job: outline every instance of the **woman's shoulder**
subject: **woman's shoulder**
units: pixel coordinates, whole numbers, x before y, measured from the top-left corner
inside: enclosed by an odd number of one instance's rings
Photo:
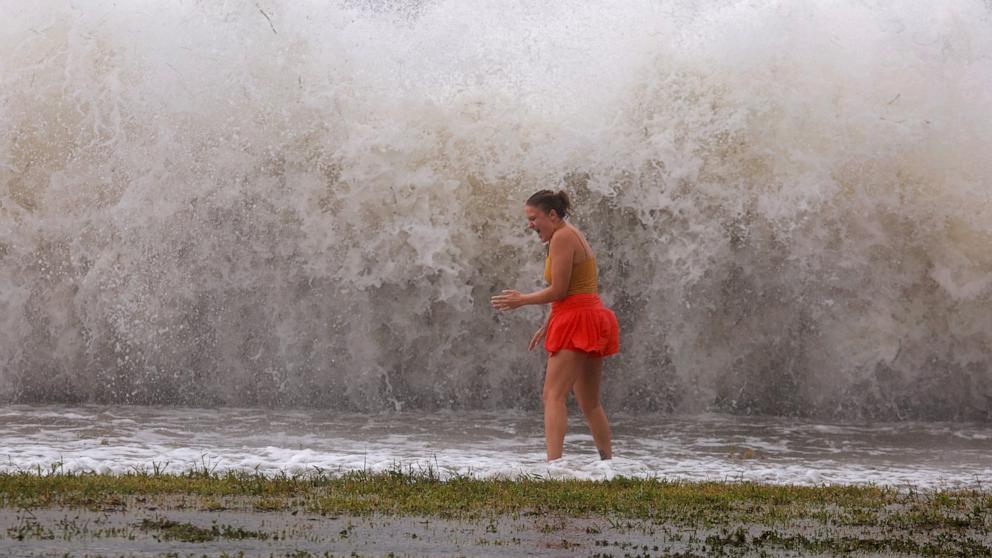
[[[568,226],[571,230],[572,235],[567,235],[578,245],[583,245],[585,240],[584,234],[578,228],[573,225],[569,224]]]
[[[551,236],[549,244],[555,247],[566,247],[575,246],[581,244],[576,228],[567,225]],[[568,234],[560,234],[567,230]]]
[[[548,256],[557,259],[568,261],[572,259],[577,241],[574,234],[571,234],[563,229],[559,229],[552,236],[548,244]]]

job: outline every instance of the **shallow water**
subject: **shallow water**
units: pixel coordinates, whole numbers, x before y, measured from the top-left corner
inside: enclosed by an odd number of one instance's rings
[[[761,482],[806,484],[863,483],[925,487],[973,486],[992,482],[992,425],[976,423],[827,423],[775,417],[629,415],[611,414],[615,458],[608,462],[598,460],[592,438],[578,410],[571,409],[564,458],[551,464],[544,461],[543,420],[539,413],[518,411],[361,414],[251,408],[206,409],[156,406],[118,406],[14,405],[0,407],[0,470],[51,469],[54,463],[69,471],[123,472],[144,468],[178,472],[194,467],[214,470],[247,469],[269,473],[324,470],[328,472],[438,469],[444,477],[461,473],[484,478],[538,475],[559,478],[607,479],[617,475],[694,480],[752,480]]]

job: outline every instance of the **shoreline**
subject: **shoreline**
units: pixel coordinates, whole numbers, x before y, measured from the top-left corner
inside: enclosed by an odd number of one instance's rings
[[[774,485],[749,482],[695,482],[619,477],[606,481],[538,479],[494,480],[459,477],[441,480],[434,471],[330,474],[319,472],[267,476],[259,473],[192,469],[182,474],[140,471],[124,474],[19,472],[0,474],[0,549],[1,555],[134,555],[172,553],[179,555],[311,556],[360,555],[516,555],[680,556],[732,555],[825,555],[864,552],[889,555],[958,556],[992,556],[992,489],[904,491],[882,486],[816,486]]]

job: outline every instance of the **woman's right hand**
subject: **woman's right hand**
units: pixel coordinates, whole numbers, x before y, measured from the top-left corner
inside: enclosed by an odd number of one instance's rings
[[[534,335],[531,340],[528,347],[528,351],[532,350],[540,341],[545,335],[547,331],[546,325],[540,328]]]

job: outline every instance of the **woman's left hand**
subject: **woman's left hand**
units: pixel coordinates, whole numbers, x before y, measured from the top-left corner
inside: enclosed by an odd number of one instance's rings
[[[512,310],[523,305],[523,296],[519,291],[513,290],[503,290],[501,295],[496,295],[491,298],[491,305],[498,310]]]

